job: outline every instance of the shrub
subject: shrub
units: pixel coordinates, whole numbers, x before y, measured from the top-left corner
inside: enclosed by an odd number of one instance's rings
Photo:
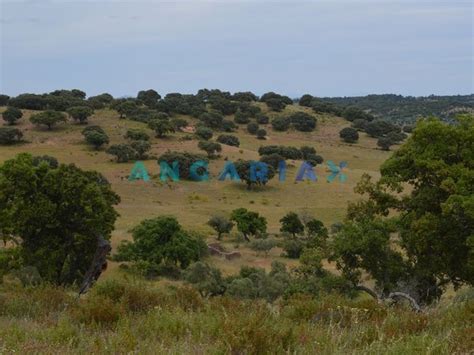
[[[377,120],[368,123],[365,130],[368,135],[375,138],[380,138],[393,131],[397,132],[401,131],[399,127],[389,122],[381,120]]]
[[[288,258],[297,259],[301,256],[302,253],[305,246],[305,243],[299,239],[288,239],[284,241],[283,245],[283,249],[284,249],[286,253]]]
[[[250,122],[250,115],[246,113],[242,112],[240,109],[235,113],[234,118],[234,122],[238,124],[246,124]]]
[[[198,290],[202,297],[206,297],[219,295],[223,294],[226,288],[225,283],[222,277],[220,270],[216,268],[212,267],[207,264],[203,262],[198,261],[189,266],[185,274],[185,280],[190,283]]]
[[[148,141],[144,140],[136,140],[131,143],[130,146],[135,150],[137,159],[147,159],[148,155],[146,153],[151,149],[151,145]]]
[[[312,95],[306,94],[300,98],[298,103],[299,103],[300,106],[311,107],[311,104],[313,100],[314,99]]]
[[[200,141],[198,144],[199,149],[204,150],[207,154],[209,158],[213,158],[217,156],[222,150],[222,148],[221,144],[215,142],[205,141]]]
[[[43,112],[32,115],[30,118],[31,123],[38,125],[46,125],[48,129],[49,130],[50,130],[57,124],[61,122],[66,122],[66,118],[64,114],[63,113],[51,110],[48,110]]]
[[[253,122],[249,123],[248,122],[247,129],[248,133],[252,134],[256,134],[259,129],[259,127],[257,123]]]
[[[390,150],[390,146],[394,144],[394,143],[390,138],[386,137],[382,137],[378,139],[377,144],[382,150],[386,150],[386,151]]]
[[[90,130],[84,134],[87,143],[93,146],[94,146],[95,149],[99,149],[102,145],[110,143],[109,142],[109,137],[104,133],[100,132],[96,130]]]
[[[265,155],[261,157],[260,161],[265,163],[272,167],[275,171],[277,171],[279,164],[280,161],[285,160],[285,158],[279,154],[273,153],[274,154]]]
[[[353,128],[359,131],[365,131],[369,122],[367,120],[363,119],[354,119],[356,120],[352,121],[352,128]]]
[[[222,114],[218,112],[214,111],[210,111],[212,112],[206,112],[199,116],[199,120],[203,122],[206,126],[211,128],[218,129],[222,126],[224,118]]]
[[[7,122],[8,124],[13,125],[17,122],[16,121],[20,119],[23,115],[21,110],[15,107],[8,107],[2,114],[2,116],[3,120]]]
[[[267,165],[267,174],[264,176],[259,176],[257,171],[255,172],[255,176],[252,180],[251,171],[251,165],[256,162],[251,161],[239,160],[234,164],[241,180],[247,184],[247,188],[250,189],[254,185],[265,186],[268,181],[272,179],[275,175],[275,169],[271,166]]]
[[[126,144],[117,144],[110,146],[106,151],[106,153],[117,156],[116,157],[116,161],[119,163],[123,163],[136,159],[136,152],[130,145]]]
[[[200,126],[196,129],[195,133],[198,137],[202,139],[207,140],[211,139],[213,135],[213,131],[209,128]]]
[[[95,112],[90,107],[84,106],[75,106],[67,109],[67,113],[76,121],[78,121],[82,124],[87,122],[88,118]]]
[[[156,137],[160,138],[164,137],[169,133],[175,132],[175,128],[173,127],[172,123],[166,120],[154,119],[148,122],[148,124],[149,128],[153,129],[156,133]]]
[[[207,224],[217,232],[217,239],[221,241],[222,235],[222,234],[226,233],[230,233],[234,225],[228,218],[221,216],[216,215],[211,217],[207,223]]]
[[[0,144],[3,145],[8,145],[16,143],[21,141],[23,136],[23,135],[22,131],[16,128],[10,127],[0,127]]]
[[[348,127],[344,128],[339,132],[340,139],[341,137],[345,142],[350,143],[354,143],[358,141],[359,137],[359,135],[356,129]]]
[[[0,106],[7,106],[10,98],[8,95],[0,94]]]
[[[231,218],[232,221],[236,222],[237,228],[244,236],[245,240],[250,241],[249,236],[253,235],[257,236],[266,233],[267,220],[262,216],[261,216],[256,212],[249,211],[244,208],[240,208],[232,211]]]
[[[96,131],[100,133],[106,134],[102,127],[95,125],[85,127],[82,131],[82,133],[84,136],[88,133],[94,131]]]
[[[174,216],[161,216],[151,219],[144,220],[132,230],[132,234],[133,242],[125,241],[120,244],[114,259],[118,261],[126,261],[137,262],[144,261],[154,265],[159,265],[165,262],[173,264],[184,269],[191,263],[198,260],[207,253],[207,245],[201,238],[184,231]]]
[[[265,129],[258,129],[256,133],[257,138],[262,140],[266,138],[267,132]]]
[[[260,114],[256,115],[256,120],[258,124],[268,124],[269,122],[269,117],[266,115],[262,113],[258,113]]]
[[[271,123],[274,130],[279,131],[286,131],[289,129],[291,121],[286,117],[276,117],[278,118],[274,118]]]
[[[199,154],[194,154],[186,152],[178,152],[168,151],[160,156],[158,159],[158,162],[165,161],[171,166],[175,160],[178,162],[180,178],[185,179],[191,179],[190,173],[190,169],[191,165],[197,161],[201,160],[206,162],[210,161],[204,156]],[[197,172],[199,174],[204,173],[204,168],[199,168]]]
[[[304,232],[304,226],[297,214],[293,212],[289,212],[281,219],[280,220],[281,226],[280,231],[283,232],[289,233],[293,235],[293,237]]]
[[[304,158],[302,153],[298,148],[285,146],[269,145],[271,146],[263,146],[258,149],[258,152],[260,156],[268,155],[273,154],[277,154],[285,158],[286,159],[293,159],[295,160]]]
[[[141,141],[148,141],[150,138],[148,134],[142,130],[140,129],[128,129],[126,133],[125,138],[132,140]]]
[[[265,256],[268,256],[269,252],[276,246],[276,244],[275,240],[271,239],[255,239],[257,240],[253,240],[250,244],[250,248],[258,253],[256,254],[264,253]]]
[[[354,106],[350,106],[346,108],[343,110],[342,115],[346,120],[351,121],[353,121],[357,119],[363,119],[369,121],[371,121],[375,118],[370,114],[369,114],[362,110]]]
[[[304,112],[297,112],[289,116],[289,120],[294,128],[299,131],[305,132],[309,132],[313,131],[316,127],[316,118]]]
[[[25,93],[9,99],[9,105],[15,107],[22,109],[37,110],[43,110],[46,108],[47,104],[46,98],[40,95]]]
[[[407,138],[407,134],[402,132],[391,131],[385,136],[393,142],[395,143],[399,143],[406,139]]]
[[[240,143],[238,137],[231,135],[220,135],[217,137],[217,141],[220,143],[231,146],[239,147]]]
[[[221,127],[222,131],[227,132],[234,132],[237,128],[236,124],[233,121],[224,119],[222,122],[222,126]]]

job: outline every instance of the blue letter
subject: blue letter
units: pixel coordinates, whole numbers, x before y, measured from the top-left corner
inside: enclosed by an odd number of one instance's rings
[[[134,165],[128,178],[129,181],[134,181],[142,179],[143,181],[148,182],[150,179],[147,171],[142,161],[136,161]]]
[[[208,166],[208,162],[201,160],[199,160],[195,162],[190,166],[190,177],[192,180],[199,181],[205,181],[209,180]],[[204,171],[200,174],[199,175],[198,169],[199,169],[204,167]]]
[[[259,162],[251,161],[250,164],[250,181],[255,182],[260,182],[264,183],[268,181],[268,168],[267,164],[263,162]]]
[[[279,181],[285,181],[286,173],[286,164],[285,160],[281,160],[278,165],[279,175]]]
[[[223,181],[225,180],[227,175],[230,175],[231,180],[237,181],[241,181],[234,164],[233,163],[229,161],[225,163],[224,169],[221,173],[218,179],[219,181]]]
[[[305,161],[304,161],[297,174],[296,181],[303,181],[304,178],[307,178],[312,181],[317,181],[317,178],[312,165]]]
[[[167,181],[168,176],[175,182],[179,181],[179,169],[178,162],[176,161],[175,160],[172,164],[172,169],[166,161],[161,161],[160,163],[159,161],[160,167],[160,180],[164,182]]]

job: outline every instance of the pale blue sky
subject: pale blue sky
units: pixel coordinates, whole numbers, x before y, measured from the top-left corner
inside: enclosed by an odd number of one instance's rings
[[[26,92],[42,93],[62,88],[81,88],[91,95],[108,92],[115,96],[134,95],[141,89],[153,88],[161,93],[174,92],[192,93],[201,88],[218,88],[234,92],[250,90],[258,94],[271,90],[295,97],[308,93],[318,96],[347,96],[388,93],[408,95],[451,94],[473,94],[473,7],[469,1],[329,1],[176,1],[172,2],[158,1],[1,1],[1,60],[0,91],[10,95]]]

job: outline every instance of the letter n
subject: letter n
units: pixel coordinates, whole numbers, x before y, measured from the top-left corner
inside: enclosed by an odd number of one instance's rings
[[[172,169],[166,161],[161,161],[159,162],[160,168],[160,180],[164,182],[167,181],[168,177],[170,177],[172,181],[176,182],[179,181],[179,163],[175,160],[172,164]]]

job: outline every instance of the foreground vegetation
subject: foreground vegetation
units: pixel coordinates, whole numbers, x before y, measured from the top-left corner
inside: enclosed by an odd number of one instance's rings
[[[11,284],[0,289],[0,353],[107,353],[111,354],[135,352],[146,353],[229,353],[268,354],[291,353],[353,353],[376,354],[385,353],[402,354],[421,353],[444,354],[468,354],[473,348],[474,303],[472,299],[472,289],[459,294],[452,302],[440,305],[422,314],[415,314],[409,309],[388,307],[366,299],[352,300],[332,295],[315,298],[297,295],[270,305],[263,301],[219,297],[204,299],[194,289],[172,286],[154,288],[136,281],[121,282],[109,280],[98,284],[86,298],[78,300],[73,294],[61,289],[51,287],[25,288]]]

